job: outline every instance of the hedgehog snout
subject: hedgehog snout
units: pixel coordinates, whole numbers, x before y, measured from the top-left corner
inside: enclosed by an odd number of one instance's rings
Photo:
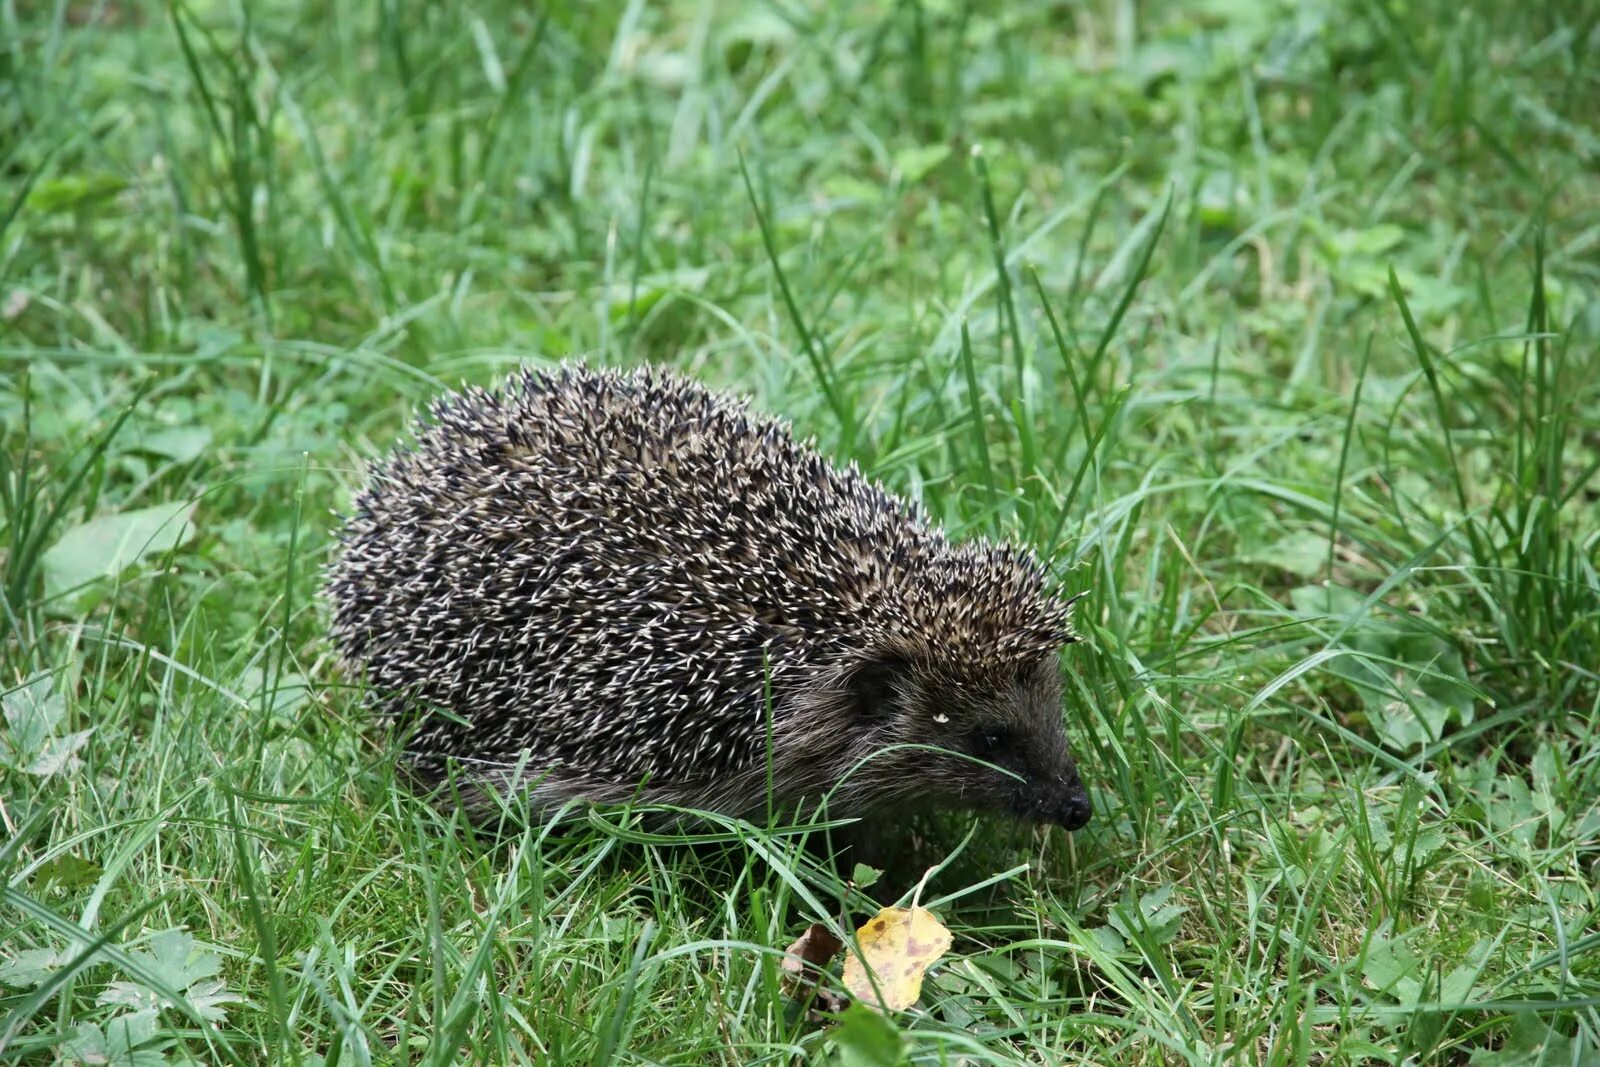
[[[1081,829],[1091,820],[1092,811],[1087,791],[1074,768],[1062,773],[1035,777],[1021,785],[1013,801],[1013,810],[1016,817],[1035,823],[1052,823],[1070,831]]]
[[[1049,820],[1071,832],[1082,828],[1091,820],[1092,810],[1086,789],[1077,774],[1073,773],[1069,781],[1065,784],[1058,794]]]
[[[1024,787],[1016,805],[1018,816],[1032,822],[1057,824],[1070,832],[1083,828],[1091,819],[1092,810],[1087,791],[1077,771],[1076,766],[1069,756],[1063,756],[1063,762],[1052,769],[1032,775]]]

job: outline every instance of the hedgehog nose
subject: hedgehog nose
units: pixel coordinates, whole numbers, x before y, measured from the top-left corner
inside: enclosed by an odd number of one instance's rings
[[[1052,820],[1068,831],[1075,831],[1082,828],[1090,821],[1092,812],[1088,796],[1082,785],[1076,784],[1066,793],[1057,807]]]

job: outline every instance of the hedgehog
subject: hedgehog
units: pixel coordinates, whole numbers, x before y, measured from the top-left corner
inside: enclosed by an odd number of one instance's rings
[[[333,637],[344,665],[360,676],[376,717],[407,730],[403,757],[413,777],[473,812],[493,811],[505,797],[523,797],[536,812],[553,813],[572,801],[645,803],[747,818],[823,804],[829,817],[868,816],[897,806],[991,812],[1074,831],[1088,823],[1091,808],[1064,731],[1059,650],[1075,638],[1069,600],[1049,593],[1044,570],[1026,549],[986,540],[952,541],[915,506],[793,436],[788,425],[671,370],[601,371],[576,362],[549,370],[523,368],[494,390],[475,387],[436,399],[407,442],[373,465],[341,529],[326,579]]]

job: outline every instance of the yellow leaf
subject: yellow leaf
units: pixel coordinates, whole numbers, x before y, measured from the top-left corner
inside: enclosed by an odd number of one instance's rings
[[[853,951],[847,955],[843,975],[845,987],[864,1004],[889,1010],[905,1010],[919,998],[924,971],[948,950],[953,936],[928,909],[887,907],[857,930],[857,937],[865,963]]]

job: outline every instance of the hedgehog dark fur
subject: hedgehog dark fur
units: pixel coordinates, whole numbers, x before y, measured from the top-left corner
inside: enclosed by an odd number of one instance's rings
[[[435,402],[412,442],[376,467],[354,504],[328,577],[334,634],[346,663],[364,674],[382,716],[408,722],[432,706],[448,710],[418,721],[407,754],[424,781],[442,783],[452,761],[470,807],[485,805],[491,792],[522,790],[542,809],[578,797],[601,802],[638,798],[749,816],[767,809],[769,773],[775,800],[786,807],[831,793],[831,815],[862,814],[901,802],[992,810],[1078,829],[1090,810],[1063,733],[1058,649],[1072,638],[1068,603],[1046,594],[1042,571],[1025,551],[981,541],[953,544],[915,508],[794,439],[787,428],[678,375],[655,370],[621,373],[569,366],[548,374],[525,369],[495,392],[474,388]]]

